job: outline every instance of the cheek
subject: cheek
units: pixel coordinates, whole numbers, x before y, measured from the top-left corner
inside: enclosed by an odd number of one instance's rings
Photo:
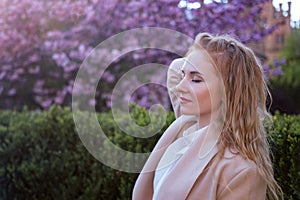
[[[217,84],[213,83],[215,84],[209,84],[209,86],[208,86],[205,84],[194,88],[194,97],[200,109],[200,111],[205,112],[218,109],[220,105],[221,100],[220,99],[221,94],[219,88],[218,90]]]
[[[209,90],[207,86],[205,85],[202,86],[197,88],[196,92],[195,90],[195,94],[198,104],[198,105],[200,108],[201,109],[210,109],[211,105],[211,98]]]
[[[209,91],[210,93],[211,107],[212,105],[213,109],[217,109],[220,105],[221,102],[222,92],[220,89],[220,88],[216,81],[214,84],[212,84]]]

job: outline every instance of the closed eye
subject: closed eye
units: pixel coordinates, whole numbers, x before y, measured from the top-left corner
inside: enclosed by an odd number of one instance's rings
[[[192,82],[197,83],[204,82],[204,80],[199,72],[195,71],[192,71],[188,73],[188,77]],[[184,70],[181,70],[182,74],[181,72],[181,79],[183,79],[186,75]]]
[[[203,82],[203,80],[199,80],[193,79],[192,82],[198,83]]]
[[[192,82],[199,83],[204,81],[202,77],[200,75],[196,74],[192,74],[191,78]]]

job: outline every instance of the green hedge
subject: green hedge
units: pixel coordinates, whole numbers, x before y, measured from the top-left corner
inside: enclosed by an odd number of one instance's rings
[[[127,173],[112,169],[102,164],[89,153],[82,143],[75,129],[72,113],[70,109],[54,106],[48,111],[34,113],[25,109],[23,112],[7,111],[1,111],[0,116],[0,199],[107,199],[131,199],[131,191],[138,174]],[[274,117],[274,124],[273,129],[269,131],[272,137],[271,144],[274,157],[274,163],[277,179],[283,188],[286,199],[300,199],[300,162],[300,132],[300,116],[288,116],[277,113]],[[138,139],[128,135],[119,129],[114,120],[112,114],[110,112],[96,114],[104,132],[113,143],[131,152],[149,152],[163,132],[174,119],[173,113],[168,113],[166,123],[160,132],[151,138],[143,139]],[[136,122],[141,125],[147,125],[150,121],[148,113],[145,109],[133,105],[131,115]],[[129,116],[120,116],[120,122],[126,125]],[[155,120],[162,121],[162,115],[157,114]],[[108,154],[112,160],[114,156]],[[87,122],[86,127],[90,126]],[[130,127],[127,129],[133,131]]]
[[[274,123],[273,127],[269,132],[271,137],[270,142],[272,148],[273,160],[275,171],[276,179],[280,184],[283,190],[285,195],[285,199],[289,199],[291,200],[296,199],[300,199],[300,115],[293,115],[295,116],[285,114],[281,115],[277,112],[274,116]]]

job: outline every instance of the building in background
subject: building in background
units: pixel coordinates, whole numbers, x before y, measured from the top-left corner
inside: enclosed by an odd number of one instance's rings
[[[291,32],[291,25],[290,27],[291,19],[291,2],[288,2],[288,11],[283,11],[282,7],[282,3],[279,4],[279,11],[273,6],[272,2],[267,2],[263,4],[263,10],[260,19],[261,26],[266,27],[270,27],[274,25],[278,24],[277,29],[271,34],[263,38],[261,42],[253,44],[250,44],[250,46],[254,50],[258,57],[260,57],[263,62],[271,62],[274,58],[278,57],[279,51],[284,47],[286,38]]]

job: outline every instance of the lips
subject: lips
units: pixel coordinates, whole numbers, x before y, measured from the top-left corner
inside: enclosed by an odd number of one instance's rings
[[[180,102],[181,104],[185,104],[191,102],[192,102],[192,101],[183,97],[180,97]]]

